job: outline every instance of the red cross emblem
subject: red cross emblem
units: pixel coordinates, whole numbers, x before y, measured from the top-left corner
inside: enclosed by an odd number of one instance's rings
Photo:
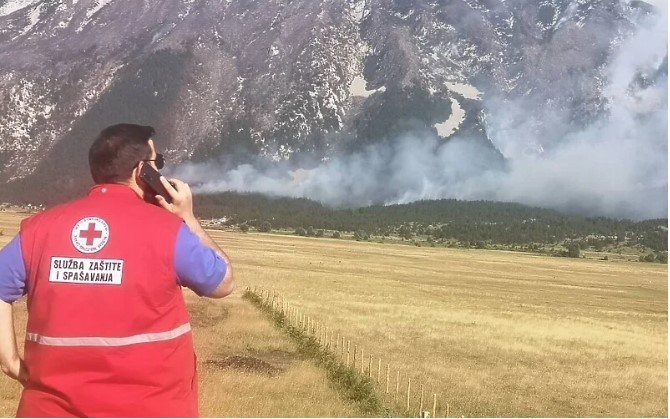
[[[89,254],[97,252],[104,248],[108,241],[110,236],[110,232],[108,224],[102,218],[96,217],[87,217],[78,221],[72,230],[71,235],[72,243],[77,250],[83,253]]]
[[[86,245],[91,247],[94,243],[94,240],[102,237],[102,230],[95,230],[95,223],[88,223],[88,230],[80,230],[79,237],[86,239]]]

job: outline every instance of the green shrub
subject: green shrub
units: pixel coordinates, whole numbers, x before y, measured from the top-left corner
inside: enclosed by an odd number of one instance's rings
[[[356,241],[367,240],[369,239],[369,234],[364,230],[356,230],[354,234],[354,238]]]
[[[272,230],[272,226],[270,222],[269,221],[265,221],[259,226],[258,230],[261,232],[269,232]]]
[[[652,253],[649,254],[640,256],[639,259],[640,262],[655,262],[656,260],[656,256]]]
[[[571,258],[579,258],[580,256],[580,247],[579,243],[575,242],[571,242],[567,244],[566,243],[567,252],[567,256]]]

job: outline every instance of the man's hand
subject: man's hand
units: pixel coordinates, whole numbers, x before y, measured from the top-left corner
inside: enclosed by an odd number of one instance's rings
[[[165,177],[161,177],[160,180],[170,195],[173,203],[169,203],[161,196],[156,194],[156,199],[160,206],[181,218],[188,223],[192,222],[195,218],[193,211],[193,204],[192,193],[188,184],[177,179],[171,179],[168,181]]]
[[[28,379],[28,374],[24,363],[19,354],[17,346],[13,315],[13,305],[0,299],[0,370],[12,379],[18,380],[21,384],[25,385]]]
[[[192,194],[189,185],[177,179],[170,179],[170,181],[161,176],[161,181],[171,197],[173,203],[169,203],[161,196],[156,194],[156,198],[160,206],[183,219],[186,224],[190,229],[201,241],[206,246],[210,248],[220,256],[225,262],[227,266],[226,274],[221,283],[209,296],[215,298],[221,298],[230,294],[235,289],[235,283],[229,258],[204,230],[195,216],[193,212],[193,203]],[[171,181],[175,186],[170,183]]]
[[[24,361],[19,358],[17,358],[8,365],[2,368],[4,373],[11,378],[16,380],[23,385],[27,384],[28,378],[28,372],[26,367]]]

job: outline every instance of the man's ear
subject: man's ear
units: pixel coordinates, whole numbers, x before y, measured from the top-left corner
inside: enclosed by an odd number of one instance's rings
[[[140,177],[141,170],[144,164],[146,164],[145,162],[141,161],[134,167],[132,174],[132,177],[137,185],[142,185]]]

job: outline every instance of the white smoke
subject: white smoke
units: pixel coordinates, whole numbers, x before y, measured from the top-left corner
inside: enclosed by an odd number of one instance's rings
[[[609,107],[608,115],[584,129],[568,134],[555,143],[545,144],[542,138],[533,138],[523,126],[517,130],[504,128],[491,138],[509,161],[509,171],[499,179],[494,198],[585,213],[639,219],[668,216],[668,91],[667,78],[649,87],[633,87],[640,74],[649,76],[660,68],[668,53],[668,6],[665,2],[661,13],[643,24],[638,32],[621,46],[608,67],[608,84],[604,91]],[[546,115],[543,122],[550,127],[569,126],[569,121],[561,115]],[[519,138],[531,138],[525,145]],[[539,153],[528,152],[534,145]],[[501,113],[494,114],[500,121]],[[532,118],[526,124],[533,126]]]
[[[334,206],[363,206],[375,203],[405,203],[422,199],[456,198],[466,200],[480,199],[516,202],[586,214],[638,219],[668,217],[668,92],[667,77],[651,86],[635,85],[640,74],[650,74],[660,67],[668,52],[667,34],[668,22],[667,3],[663,3],[661,13],[644,24],[638,32],[619,47],[608,68],[605,95],[609,107],[607,115],[581,129],[564,129],[572,124],[567,116],[555,113],[527,112],[526,105],[488,100],[486,125],[489,136],[506,161],[503,165],[499,155],[479,142],[457,137],[446,141],[427,134],[404,135],[389,143],[372,145],[357,153],[332,158],[309,169],[296,169],[287,163],[260,166],[245,164],[230,169],[215,161],[200,164],[184,163],[176,171],[174,175],[194,184],[197,192],[214,192],[230,190],[309,198]],[[549,140],[541,132],[565,131],[558,140]]]
[[[368,146],[365,150],[351,155],[336,157],[313,168],[292,170],[288,163],[280,163],[260,169],[249,164],[244,164],[218,174],[220,167],[217,162],[203,163],[186,163],[180,166],[175,175],[196,185],[197,192],[214,192],[228,190],[261,192],[266,194],[309,198],[334,206],[362,206],[377,203],[404,203],[422,199],[434,199],[449,197],[473,199],[487,175],[488,166],[494,159],[492,150],[478,143],[460,139],[452,140],[446,145],[437,137],[406,135],[389,144],[379,144]]]

